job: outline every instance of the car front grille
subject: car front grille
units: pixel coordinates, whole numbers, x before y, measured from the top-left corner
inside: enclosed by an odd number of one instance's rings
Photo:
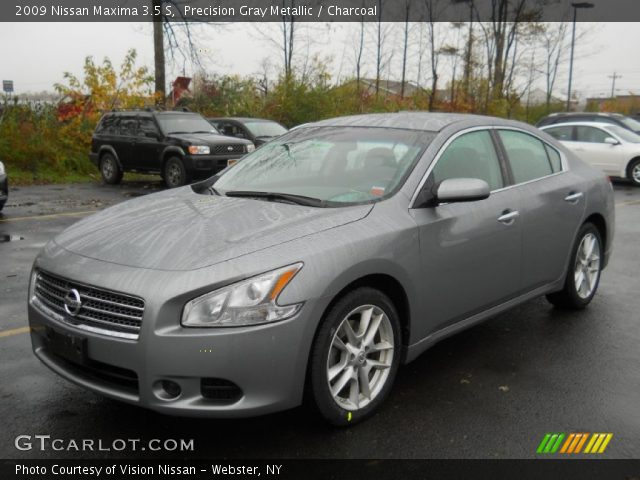
[[[138,338],[141,327],[144,310],[144,301],[140,298],[78,283],[40,271],[36,275],[34,293],[36,298],[46,307],[63,318],[65,322],[82,329],[94,331],[98,333],[132,339]],[[80,300],[80,306],[70,314],[65,308],[66,297],[74,290],[78,292]]]
[[[233,154],[244,153],[245,149],[243,144],[235,144],[233,145],[217,145],[211,147],[211,154]]]

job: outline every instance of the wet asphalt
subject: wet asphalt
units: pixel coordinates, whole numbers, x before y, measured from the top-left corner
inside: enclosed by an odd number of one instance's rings
[[[13,187],[0,221],[0,458],[125,458],[193,457],[242,458],[534,458],[537,446],[546,432],[611,432],[614,436],[602,458],[640,458],[640,449],[640,233],[640,188],[616,182],[617,225],[613,259],[603,274],[599,292],[587,310],[579,313],[556,311],[541,297],[438,344],[412,363],[401,368],[392,393],[376,417],[348,429],[329,428],[306,407],[267,416],[240,420],[207,420],[170,417],[100,397],[59,378],[33,357],[27,327],[26,302],[30,266],[37,252],[54,235],[91,212],[161,188],[159,183],[124,182],[120,187],[95,184]],[[96,452],[17,450],[14,446],[15,436],[43,434],[65,440],[94,439],[108,445],[115,439],[195,439],[193,453],[136,451]]]

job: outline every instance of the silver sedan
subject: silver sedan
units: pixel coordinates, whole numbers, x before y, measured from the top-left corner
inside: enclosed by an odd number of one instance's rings
[[[592,300],[611,252],[614,229],[613,189],[605,176],[579,160],[553,138],[525,124],[488,117],[414,112],[347,117],[307,124],[262,147],[222,173],[198,184],[135,199],[105,210],[74,225],[47,244],[35,261],[28,298],[34,354],[47,366],[70,381],[107,396],[169,414],[220,417],[251,416],[289,408],[308,400],[331,424],[348,425],[368,417],[380,407],[391,388],[398,369],[442,339],[542,294],[558,307],[582,309]]]

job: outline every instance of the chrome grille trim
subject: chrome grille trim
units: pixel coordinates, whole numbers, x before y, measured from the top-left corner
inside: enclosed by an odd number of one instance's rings
[[[46,313],[51,314],[55,319],[80,329],[117,337],[132,339],[138,339],[144,311],[144,300],[133,296],[100,288],[61,278],[43,271],[37,271],[36,276],[33,303]],[[74,316],[67,314],[64,307],[66,294],[72,289],[76,289],[79,293],[82,304],[78,313]]]

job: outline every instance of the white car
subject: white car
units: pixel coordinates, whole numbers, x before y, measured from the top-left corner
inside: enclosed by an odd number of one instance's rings
[[[601,170],[610,176],[628,179],[637,186],[640,186],[640,136],[630,131],[616,125],[598,122],[570,122],[570,123],[550,125],[541,129],[558,140],[568,148],[574,152],[584,161]]]

